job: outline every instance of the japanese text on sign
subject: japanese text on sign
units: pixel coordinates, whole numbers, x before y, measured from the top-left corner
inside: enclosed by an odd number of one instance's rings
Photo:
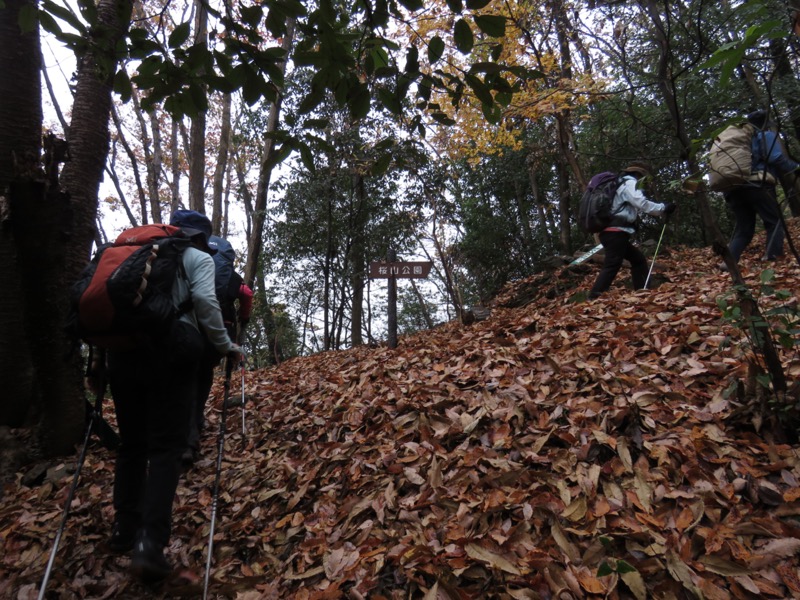
[[[372,278],[388,278],[392,277],[399,278],[426,278],[428,275],[432,266],[432,262],[428,261],[421,261],[417,262],[374,262],[370,263],[370,271],[369,276]]]

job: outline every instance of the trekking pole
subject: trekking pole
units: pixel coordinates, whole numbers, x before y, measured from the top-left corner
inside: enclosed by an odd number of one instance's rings
[[[646,280],[642,289],[646,289],[650,279],[655,262],[665,231],[667,225],[667,221],[665,220],[655,251],[651,260],[651,263]]]
[[[242,447],[244,448],[246,444],[245,403],[246,405],[245,390],[245,355],[241,353],[240,358],[241,382],[241,410],[242,432]],[[241,348],[244,342],[244,330],[248,320],[240,320],[238,338],[238,344]]]
[[[241,372],[241,409],[242,431],[242,438],[243,436],[242,445],[244,446],[246,443],[246,435],[245,412],[245,406],[246,402],[245,393],[245,363],[243,357],[240,362]]]
[[[103,375],[100,381],[100,386],[96,396],[94,410],[90,412],[83,443],[78,462],[71,486],[68,493],[61,522],[56,534],[47,565],[40,588],[38,596],[38,600],[43,600],[52,570],[59,545],[68,519],[70,507],[75,494],[86,455],[95,420],[101,415],[105,384],[105,379]]]
[[[207,600],[209,580],[213,548],[213,538],[215,529],[216,517],[218,502],[224,444],[228,403],[233,366],[233,359],[229,355],[226,360],[226,372],[224,384],[224,397],[218,435],[218,448],[214,486],[212,500],[212,507],[206,564],[204,579],[203,600]]]

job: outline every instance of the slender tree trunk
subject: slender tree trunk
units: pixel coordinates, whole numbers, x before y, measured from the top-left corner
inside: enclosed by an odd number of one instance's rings
[[[205,214],[205,161],[206,111],[201,109],[191,118],[190,146],[189,159],[190,163],[189,178],[189,203],[192,210]],[[203,0],[195,0],[195,45],[207,45],[208,25],[208,13]]]
[[[130,226],[134,227],[139,224],[136,218],[133,214],[131,210],[124,191],[116,171],[116,143],[112,143],[111,150],[105,171],[113,183],[119,197],[119,200],[129,220]],[[100,220],[100,216],[98,213],[97,223],[99,224]],[[95,241],[97,242],[97,236]]]
[[[147,112],[152,131],[153,145],[152,158],[147,163],[147,176],[148,188],[150,196],[150,208],[153,223],[162,223],[163,219],[161,207],[160,187],[161,175],[163,164],[163,157],[161,127],[157,112],[154,108]]]
[[[171,124],[170,146],[171,162],[171,171],[172,175],[171,188],[170,215],[180,208],[180,190],[181,168],[181,159],[179,143],[179,122],[173,118]]]
[[[556,165],[559,203],[559,239],[561,251],[566,254],[571,253],[571,229],[570,225],[572,209],[571,208],[571,199],[569,181],[569,170],[566,163],[562,160],[558,160]]]
[[[519,222],[522,240],[526,249],[524,260],[527,268],[530,268],[534,249],[534,243],[529,209],[526,200],[526,189],[519,180],[515,180],[514,191],[514,196],[518,222]]]
[[[705,194],[700,192],[697,197],[702,219],[714,250],[725,261],[734,283],[739,291],[738,295],[739,305],[745,318],[753,329],[752,338],[770,373],[775,391],[781,394],[787,390],[786,379],[769,328],[760,312],[757,304],[753,299],[730,252]],[[657,6],[652,0],[647,0],[641,4],[654,25],[653,32],[659,47],[659,61],[657,71],[657,78],[664,102],[672,118],[676,136],[682,146],[684,158],[691,173],[697,173],[697,166],[692,158],[691,145],[677,99],[671,68],[672,60],[670,41],[666,36],[666,29]]]
[[[533,202],[536,208],[541,226],[541,230],[550,248],[554,247],[553,236],[553,231],[548,222],[540,189],[537,177],[537,172],[538,162],[533,155],[529,155],[526,160]]]
[[[414,279],[409,279],[413,291],[419,303],[422,316],[428,329],[434,329],[434,323],[424,297]]]
[[[139,162],[136,155],[130,146],[124,133],[125,128],[115,108],[112,103],[111,110],[111,115],[117,131],[116,140],[118,140],[126,154],[131,165],[131,170],[133,174],[135,184],[141,212],[141,220],[142,224],[148,224],[148,212],[147,193],[142,183],[139,166]],[[149,155],[149,150],[145,150],[145,156]],[[142,142],[146,147],[150,142]],[[113,146],[116,147],[116,141]],[[132,218],[132,215],[128,215]]]
[[[327,219],[326,228],[327,234],[324,273],[324,288],[323,303],[324,325],[324,350],[331,350],[333,322],[332,313],[333,312],[332,301],[333,285],[332,278],[334,258],[333,236],[332,232],[333,226],[333,200],[332,196],[333,192],[329,190],[327,201]]]
[[[212,195],[212,230],[218,235],[222,230],[223,213],[222,206],[223,188],[226,174],[228,170],[228,160],[231,132],[231,98],[230,94],[224,94],[222,98],[222,117],[219,147],[216,166],[213,180]]]
[[[253,214],[253,223],[248,244],[248,255],[245,267],[244,279],[250,285],[254,280],[262,249],[267,210],[268,189],[274,164],[274,141],[270,135],[277,131],[283,94],[280,88],[270,109],[260,164],[259,177]],[[287,32],[283,39],[281,46],[288,58],[293,43],[294,33],[294,19],[289,18],[286,22]],[[286,59],[276,66],[285,74],[286,66]]]
[[[363,344],[362,330],[364,285],[366,262],[364,251],[363,210],[366,200],[366,195],[363,175],[357,173],[354,177],[355,194],[357,199],[355,219],[356,226],[354,227],[351,257],[351,279],[352,299],[351,322],[351,345],[355,347]]]

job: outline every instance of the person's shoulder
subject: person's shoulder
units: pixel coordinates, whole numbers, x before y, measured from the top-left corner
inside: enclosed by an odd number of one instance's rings
[[[618,180],[620,184],[620,187],[628,187],[632,185],[635,187],[636,183],[636,177],[630,174],[622,173]]]
[[[193,246],[188,246],[183,253],[183,261],[185,265],[190,266],[208,264],[210,263],[213,268],[213,259],[209,254]]]

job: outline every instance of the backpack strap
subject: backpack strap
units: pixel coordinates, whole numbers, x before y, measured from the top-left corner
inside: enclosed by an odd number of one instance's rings
[[[177,264],[177,276],[187,283],[187,289],[190,290],[189,279],[183,261],[184,253],[188,247],[197,247],[191,238],[184,238],[183,241],[186,242],[180,254]],[[191,292],[189,292],[188,298],[180,303],[175,309],[175,320],[188,313],[193,309],[193,301],[191,297]]]

